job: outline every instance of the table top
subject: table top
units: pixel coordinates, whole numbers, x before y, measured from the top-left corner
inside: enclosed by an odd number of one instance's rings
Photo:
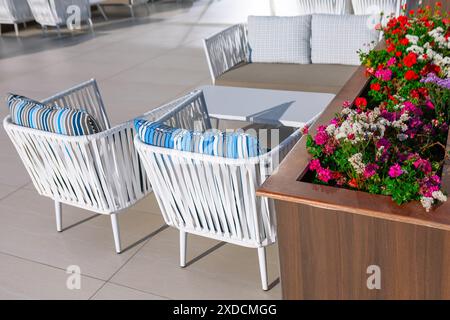
[[[199,88],[203,91],[210,116],[230,120],[244,121],[292,127],[301,127],[318,117],[335,96],[335,94],[323,93],[261,89],[235,87],[217,86],[207,85]]]

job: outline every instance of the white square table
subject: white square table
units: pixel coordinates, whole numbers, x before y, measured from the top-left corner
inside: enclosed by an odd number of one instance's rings
[[[314,121],[322,112],[336,95],[334,94],[309,92],[274,90],[207,85],[199,88],[203,91],[209,115],[215,117],[222,119],[244,121],[299,128]]]

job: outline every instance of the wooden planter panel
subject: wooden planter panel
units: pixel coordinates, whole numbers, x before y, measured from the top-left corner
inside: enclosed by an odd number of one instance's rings
[[[306,140],[304,136],[283,161],[276,173],[269,177],[257,192],[258,196],[265,196],[276,200],[282,288],[284,299],[450,299],[450,200],[427,213],[418,201],[399,206],[394,203],[390,197],[328,186],[318,185],[300,181],[310,159],[306,149]],[[365,89],[369,82],[361,66],[310,129],[312,133],[320,125],[326,125],[342,107],[344,100],[354,101]],[[365,284],[369,275],[365,272],[370,264],[381,267],[381,289],[369,290]],[[450,164],[447,160],[442,173],[442,189],[450,192]],[[446,149],[450,151],[450,137]]]

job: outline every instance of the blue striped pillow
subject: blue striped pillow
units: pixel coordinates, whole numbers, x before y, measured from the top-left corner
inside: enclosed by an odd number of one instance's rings
[[[48,106],[41,103],[22,96],[10,94],[7,98],[7,103],[9,107],[12,122],[18,125],[50,132],[66,135],[74,136],[94,134],[100,132],[99,126],[97,122],[91,115],[84,111],[70,108],[63,108]]]
[[[183,129],[171,127],[159,122],[152,122],[142,119],[135,119],[135,126],[139,139],[145,143],[151,145],[179,150],[229,158],[248,158],[258,156],[260,153],[259,143],[257,137],[241,132],[224,132],[217,130],[210,130],[203,132]]]

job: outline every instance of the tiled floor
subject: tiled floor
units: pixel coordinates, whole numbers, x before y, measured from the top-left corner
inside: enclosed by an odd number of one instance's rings
[[[178,267],[178,235],[176,230],[165,227],[156,202],[151,195],[120,217],[123,245],[132,247],[120,255],[115,254],[109,217],[97,216],[76,208],[64,207],[63,223],[66,229],[61,233],[56,233],[52,201],[37,194],[4,130],[0,131],[0,299],[24,298],[29,299],[174,299],[179,298],[196,299],[227,298],[250,299],[278,299],[280,295],[276,246],[269,247],[269,281],[275,281],[274,287],[268,292],[261,291],[256,251],[190,235],[188,242],[188,266],[183,269]],[[131,21],[125,8],[106,8],[107,14],[112,18],[105,23],[100,16],[95,15],[95,35],[88,33],[65,34],[59,39],[54,32],[44,38],[37,26],[29,26],[18,40],[12,33],[5,33],[0,39],[0,96],[13,92],[40,99],[90,78],[97,78],[107,109],[113,124],[129,119],[210,81],[201,39],[234,23],[245,21],[247,14],[271,14],[270,0],[203,0],[199,1],[161,1],[151,6],[150,17],[143,9],[138,9],[138,19]],[[83,275],[80,290],[68,290],[66,268],[71,265],[79,266]],[[8,111],[4,105],[0,109],[0,117],[4,117]]]

